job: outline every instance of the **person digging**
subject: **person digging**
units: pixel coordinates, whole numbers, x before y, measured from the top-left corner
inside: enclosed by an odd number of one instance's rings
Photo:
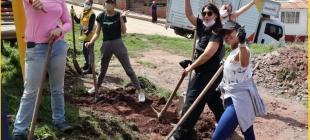
[[[121,33],[126,33],[125,17],[128,13],[128,11],[125,11],[122,13],[115,11],[116,4],[116,0],[108,0],[103,4],[106,10],[100,13],[96,19],[97,25],[96,31],[90,42],[86,43],[86,47],[91,47],[100,35],[101,29],[103,34],[103,42],[101,48],[100,47],[101,53],[101,67],[99,76],[97,82],[94,86],[100,87],[106,74],[108,67],[110,61],[112,56],[115,55],[120,62],[126,73],[130,78],[135,88],[138,92],[138,102],[145,102],[145,96],[141,89],[141,87],[137,77],[130,63],[128,54],[127,49],[124,44],[121,37]],[[94,87],[87,91],[90,95],[95,93],[95,87]]]
[[[87,42],[89,42],[94,35],[95,33],[95,24],[96,16],[92,9],[93,0],[86,0],[83,5],[84,7],[83,12],[78,18],[73,8],[70,11],[73,16],[75,22],[79,24],[80,24],[80,36],[78,39],[82,42],[83,50],[83,54],[85,59],[85,63],[83,67],[84,72],[82,73],[86,74],[90,74],[92,73],[90,61],[89,49],[93,49],[94,44],[91,44],[88,48],[85,46]]]
[[[197,98],[210,81],[220,67],[220,63],[224,56],[225,50],[223,43],[223,36],[214,32],[223,26],[220,20],[220,16],[218,8],[214,4],[209,3],[204,6],[201,11],[202,19],[194,16],[192,11],[191,6],[190,0],[185,0],[185,13],[187,18],[197,29],[197,36],[199,41],[195,49],[195,61],[184,70],[183,73],[185,75],[189,74],[193,70],[196,72],[190,82],[189,86],[187,90],[185,101],[182,111],[182,117],[186,113]],[[220,99],[221,93],[215,89],[221,81],[222,75],[220,75],[215,81],[210,88],[207,93],[199,103],[196,108],[192,110],[192,111],[186,120],[179,126],[173,134],[173,138],[176,140],[192,140],[195,134],[194,127],[203,111],[206,103],[210,109],[213,113],[217,122],[219,121],[224,110],[221,98]]]
[[[65,120],[65,108],[64,87],[65,71],[67,51],[68,47],[65,42],[64,37],[70,30],[72,26],[69,13],[66,4],[64,0],[60,0],[57,2],[48,2],[45,0],[32,0],[34,1],[23,0],[24,7],[26,19],[25,40],[27,45],[25,62],[25,77],[23,94],[20,100],[19,108],[15,119],[13,131],[13,140],[27,140],[27,136],[28,128],[32,120],[34,110],[36,104],[36,100],[40,86],[41,81],[44,70],[46,68],[49,75],[49,81],[51,97],[51,112],[52,114],[51,119],[56,129],[65,133],[69,133],[73,131],[73,127]],[[48,48],[52,48],[51,55],[49,63],[45,63],[45,57],[48,51]],[[49,45],[50,40],[53,40],[52,45]],[[41,116],[44,117],[51,117],[49,116]]]

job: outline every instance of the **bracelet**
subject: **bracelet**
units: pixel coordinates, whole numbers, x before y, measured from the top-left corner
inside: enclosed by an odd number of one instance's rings
[[[247,47],[245,43],[244,44],[240,44],[240,42],[238,46],[240,48],[246,48]]]

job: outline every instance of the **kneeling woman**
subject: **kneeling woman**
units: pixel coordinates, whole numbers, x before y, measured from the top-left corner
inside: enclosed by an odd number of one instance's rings
[[[256,116],[261,116],[266,115],[265,107],[258,93],[252,77],[252,69],[250,61],[250,51],[245,43],[246,35],[244,28],[237,23],[233,21],[229,21],[223,25],[221,32],[224,36],[225,42],[231,46],[232,51],[227,58],[224,64],[224,68],[223,77],[222,81],[219,87],[224,94],[224,99],[225,110],[212,137],[212,140],[225,140],[230,137],[238,125],[239,125],[244,136],[245,140],[254,140],[255,136],[253,128],[253,124]]]

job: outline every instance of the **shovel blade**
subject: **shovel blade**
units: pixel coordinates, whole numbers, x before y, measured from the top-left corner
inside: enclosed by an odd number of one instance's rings
[[[77,73],[82,74],[82,71],[77,61],[77,60],[74,59],[73,62],[73,64],[77,72]]]

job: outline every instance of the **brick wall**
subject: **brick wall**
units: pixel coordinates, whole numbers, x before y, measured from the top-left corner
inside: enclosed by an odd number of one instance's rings
[[[166,7],[158,7],[157,10],[157,16],[163,18],[167,17],[166,16]],[[142,14],[151,15],[151,8],[149,7],[144,7],[144,13]]]
[[[133,10],[131,9],[130,9],[129,4],[130,0],[116,0],[117,4],[116,3],[116,8],[121,9],[126,9]],[[139,11],[143,13],[141,14],[151,15],[151,9],[150,9],[151,7],[149,6],[152,0],[148,0],[148,1],[146,0],[144,4],[146,6],[142,6]],[[158,6],[157,9],[157,13],[158,17],[165,18],[166,16],[166,6]],[[103,3],[107,0],[93,0],[94,3],[103,5]],[[164,4],[168,1],[166,0],[157,0],[157,3],[162,4]],[[75,0],[75,2],[83,3],[86,0]],[[134,12],[138,12],[138,11],[134,11]]]
[[[116,8],[121,9],[127,9],[128,8],[127,3],[126,1],[128,0],[116,0]],[[106,0],[93,0],[94,3],[103,5]]]

